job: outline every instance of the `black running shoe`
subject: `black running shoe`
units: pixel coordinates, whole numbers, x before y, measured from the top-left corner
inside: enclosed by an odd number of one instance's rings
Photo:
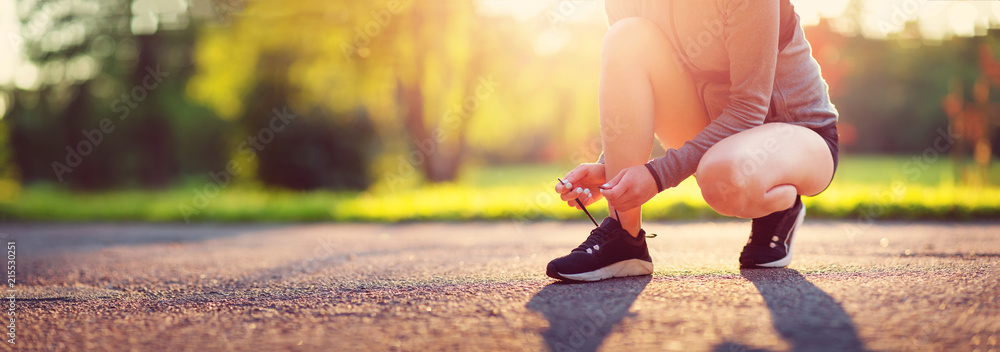
[[[620,222],[608,216],[601,225],[593,230],[588,238],[568,255],[552,260],[547,267],[546,274],[552,278],[570,281],[596,281],[615,277],[648,275],[653,272],[653,267],[645,239],[645,231],[641,230],[638,236],[634,237],[621,227]]]
[[[748,242],[741,253],[739,260],[742,268],[778,268],[787,266],[791,262],[792,252],[792,242],[796,231],[803,221],[806,212],[800,196],[797,196],[795,203],[791,208],[773,213],[763,217],[753,219],[751,234]]]

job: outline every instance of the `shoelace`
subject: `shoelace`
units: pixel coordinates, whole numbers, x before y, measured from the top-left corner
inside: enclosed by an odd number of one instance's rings
[[[591,231],[590,236],[573,251],[584,251],[597,245],[601,245],[607,242],[608,238],[610,237],[611,233],[600,227],[597,227]]]
[[[582,244],[577,249],[590,247],[584,245],[587,244],[591,241],[591,237],[594,237],[594,231],[600,229],[600,225],[596,221],[595,219],[586,208],[579,198],[574,198],[576,202],[594,224],[597,229],[591,231],[591,236]],[[657,237],[657,234],[653,234],[647,233],[645,237],[648,238],[653,238]],[[615,218],[620,219],[617,209],[615,209]],[[607,233],[604,231],[599,231],[604,235],[600,238],[606,237]],[[560,178],[556,178],[561,184],[564,183]],[[595,244],[594,242],[589,245]]]

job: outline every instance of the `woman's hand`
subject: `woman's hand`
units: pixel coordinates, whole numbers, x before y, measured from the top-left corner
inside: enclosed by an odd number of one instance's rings
[[[555,187],[556,192],[560,194],[562,200],[567,202],[570,207],[580,208],[574,199],[579,199],[585,206],[593,203],[601,199],[600,186],[606,182],[605,165],[597,163],[585,163],[579,165],[571,171],[562,179],[563,183],[557,184]]]
[[[652,175],[644,165],[639,165],[621,170],[621,172],[605,185],[601,191],[604,197],[608,199],[609,204],[617,210],[622,211],[627,211],[642,205],[658,193],[657,187]]]

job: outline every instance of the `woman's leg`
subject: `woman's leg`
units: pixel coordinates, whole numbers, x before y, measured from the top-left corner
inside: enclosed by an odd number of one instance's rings
[[[726,138],[709,149],[700,161],[696,177],[706,202],[720,214],[745,218],[756,218],[790,208],[794,203],[797,195],[814,195],[823,191],[832,180],[834,167],[831,152],[825,141],[814,131],[804,127],[782,123],[769,123],[745,131]]]
[[[654,131],[665,146],[679,147],[683,142],[692,139],[709,123],[709,119],[696,93],[693,81],[688,73],[678,63],[672,47],[659,27],[649,20],[637,17],[620,19],[610,27],[605,37],[602,48],[602,67],[599,90],[599,100],[604,157],[607,178],[611,179],[623,169],[647,163],[651,151]],[[634,236],[638,234],[641,224],[641,207],[617,213],[622,226]],[[616,212],[611,207],[610,211],[613,217]]]

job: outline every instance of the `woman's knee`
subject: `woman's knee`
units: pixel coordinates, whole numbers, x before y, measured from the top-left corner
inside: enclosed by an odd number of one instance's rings
[[[721,153],[706,153],[699,164],[695,176],[705,201],[720,214],[728,216],[744,217],[753,206],[755,187],[755,179],[746,174],[740,166],[743,159]]]
[[[628,17],[615,22],[607,31],[602,46],[602,60],[606,68],[609,64],[614,65],[623,61],[633,65],[641,60],[653,60],[653,54],[661,52],[664,48],[669,46],[663,33],[655,23],[647,19],[639,17]]]
[[[770,187],[769,181],[754,164],[751,159],[742,156],[727,147],[726,143],[719,142],[707,151],[699,163],[695,176],[706,203],[721,215],[749,218],[759,216],[760,210],[764,196]]]

